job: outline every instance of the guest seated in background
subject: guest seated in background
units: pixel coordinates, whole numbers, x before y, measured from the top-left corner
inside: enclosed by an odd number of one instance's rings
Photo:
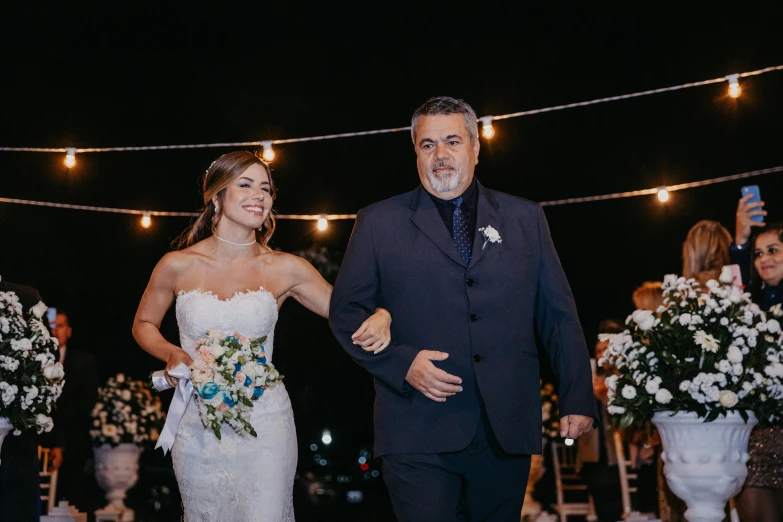
[[[614,432],[607,409],[608,396],[605,379],[613,370],[608,367],[602,368],[596,366],[593,376],[593,387],[599,414],[598,428],[583,435],[577,440],[577,467],[581,476],[594,500],[596,513],[600,522],[609,521],[614,522],[620,519],[623,511],[616,454],[614,449],[613,436]],[[601,322],[598,329],[598,334],[612,334],[621,333],[625,328],[621,322],[610,319]],[[595,343],[595,361],[600,360],[609,343],[598,339]]]
[[[97,397],[98,379],[95,359],[93,354],[73,348],[70,342],[73,331],[67,314],[63,309],[58,309],[53,334],[59,341],[60,361],[64,365],[65,381],[62,394],[56,403],[54,415],[54,429],[44,443],[53,447],[52,455],[54,468],[58,468],[57,498],[67,500],[78,508],[85,500],[81,495],[85,489],[85,465],[91,456],[91,440],[89,436],[92,421],[91,412]]]
[[[682,254],[683,262],[682,276],[689,278],[695,278],[703,287],[710,278],[717,280],[720,275],[722,268],[730,263],[729,248],[732,242],[731,236],[727,229],[718,222],[710,220],[702,220],[693,226],[689,231],[683,244]]]
[[[40,507],[38,446],[40,437],[33,428],[15,437],[11,432],[5,437],[0,454],[0,520],[11,522],[34,522],[39,520]],[[40,293],[34,288],[0,280],[0,292],[13,292],[18,296],[26,318],[30,309],[41,300]]]
[[[663,304],[662,282],[658,281],[648,281],[645,282],[633,292],[632,298],[634,305],[637,310],[649,310],[657,313],[657,309]]]
[[[783,520],[783,426],[772,426],[760,421],[750,436],[749,448],[748,475],[743,490],[737,500],[737,507],[741,521],[776,522]],[[766,311],[783,303],[783,223],[775,223],[764,226],[748,243],[752,246],[753,262],[750,266],[750,280],[749,289],[755,303]]]

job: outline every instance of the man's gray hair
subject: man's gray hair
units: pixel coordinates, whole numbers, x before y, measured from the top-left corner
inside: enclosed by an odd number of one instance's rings
[[[421,106],[414,112],[411,123],[411,135],[415,146],[416,142],[416,131],[418,119],[423,116],[462,114],[469,134],[471,145],[473,145],[478,137],[478,130],[477,117],[475,112],[471,106],[462,100],[444,96],[438,96],[430,99]]]

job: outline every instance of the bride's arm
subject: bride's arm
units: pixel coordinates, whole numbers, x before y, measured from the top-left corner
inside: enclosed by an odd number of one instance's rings
[[[281,299],[290,295],[305,307],[323,317],[328,318],[332,287],[310,263],[301,258],[291,255],[286,261],[290,263],[290,273],[292,277],[293,284],[288,292]],[[391,317],[388,311],[382,308],[378,308],[373,315],[366,320],[353,335],[354,343],[366,350],[376,353],[387,347],[391,338],[390,331]]]
[[[166,371],[182,362],[188,365],[192,364],[192,360],[183,350],[169,342],[163,337],[159,330],[162,319],[174,300],[174,284],[180,263],[177,253],[170,253],[163,257],[154,270],[147,287],[143,295],[133,322],[132,333],[138,344],[146,351],[155,357],[167,363]],[[171,385],[177,384],[170,380]]]

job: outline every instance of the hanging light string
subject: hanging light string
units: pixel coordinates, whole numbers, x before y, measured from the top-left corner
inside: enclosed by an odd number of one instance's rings
[[[715,178],[662,187],[600,195],[547,201],[541,202],[540,206],[559,206],[571,204],[618,199],[657,194],[662,201],[666,201],[661,196],[661,190],[666,193],[765,175],[779,172],[783,172],[783,166],[774,167]],[[154,216],[171,217],[198,217],[200,212],[155,211],[69,204],[0,197],[0,203],[18,204],[23,205],[80,210],[109,213],[139,215],[149,219]],[[329,221],[344,220],[352,220],[356,218],[356,214],[276,214],[276,219],[287,220],[302,220],[318,222],[320,230],[325,230],[325,224]]]
[[[331,134],[319,136],[266,140],[173,145],[80,148],[66,147],[53,148],[33,147],[0,147],[0,151],[19,152],[34,152],[67,153],[71,155],[78,153],[116,152],[212,148],[225,148],[263,146],[266,157],[274,157],[273,145],[326,140],[410,131],[410,126],[376,130]],[[724,82],[729,82],[729,94],[733,97],[739,96],[740,90],[737,79],[771,72],[783,70],[783,64],[741,73],[731,74],[724,77],[622,95],[606,97],[585,101],[494,116],[484,116],[480,118],[482,125],[488,125],[488,129],[484,132],[484,136],[495,135],[491,123],[492,121],[532,115],[634,98]]]

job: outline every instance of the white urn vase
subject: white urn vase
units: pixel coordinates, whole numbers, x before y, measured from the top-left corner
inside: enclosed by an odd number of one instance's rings
[[[96,477],[98,483],[105,492],[108,503],[105,509],[111,509],[121,513],[121,520],[125,522],[133,521],[135,514],[133,510],[124,505],[124,501],[128,490],[135,485],[138,479],[139,459],[143,449],[135,444],[123,443],[115,447],[105,444],[94,449]]]
[[[659,429],[663,445],[662,459],[664,463],[663,473],[671,490],[688,505],[684,518],[691,522],[721,522],[724,518],[724,508],[729,499],[739,493],[747,476],[748,443],[751,430],[758,423],[755,415],[748,410],[749,421],[745,422],[738,412],[732,412],[711,422],[705,422],[693,412],[655,412],[652,422]]]
[[[0,420],[0,449],[2,448],[2,444],[6,435],[12,431],[13,427],[11,423],[9,418],[3,416]],[[0,463],[1,465],[1,460]]]

